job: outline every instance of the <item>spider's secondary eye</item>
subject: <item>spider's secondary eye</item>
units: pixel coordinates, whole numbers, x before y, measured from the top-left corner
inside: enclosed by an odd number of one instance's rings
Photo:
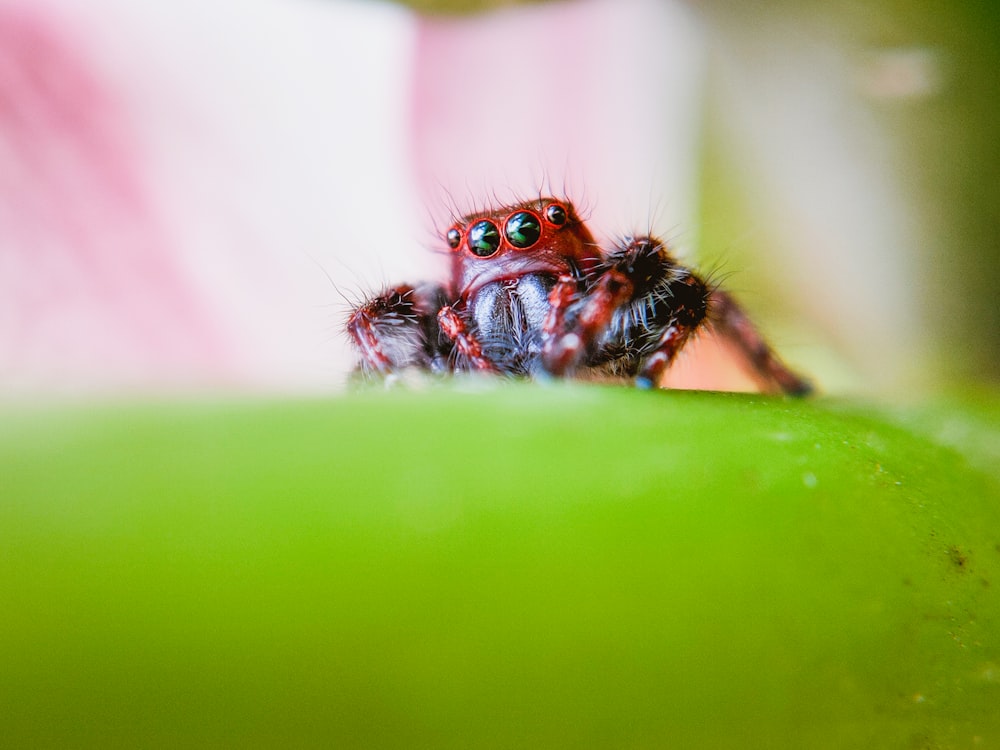
[[[451,228],[445,236],[449,246],[453,249],[458,248],[462,239],[460,230],[456,228]]]
[[[567,215],[565,209],[561,206],[557,204],[551,204],[546,208],[545,215],[547,220],[554,225],[560,226],[566,223],[567,219]]]
[[[472,226],[468,234],[469,247],[474,254],[480,257],[489,257],[497,252],[501,243],[500,233],[495,224],[487,220],[481,220]]]
[[[513,246],[522,249],[530,247],[538,241],[541,233],[540,221],[531,213],[522,211],[514,214],[506,221],[505,232],[507,238]]]

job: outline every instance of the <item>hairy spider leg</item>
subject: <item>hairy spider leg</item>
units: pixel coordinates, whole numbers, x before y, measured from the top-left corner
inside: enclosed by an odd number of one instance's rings
[[[732,344],[746,361],[752,373],[765,390],[782,392],[789,395],[802,396],[810,394],[814,389],[811,383],[791,370],[783,363],[757,330],[743,309],[729,293],[716,289],[710,294],[709,308],[713,329],[727,342]]]
[[[479,342],[468,329],[465,323],[455,310],[450,305],[446,305],[438,311],[438,320],[441,330],[453,343],[458,352],[468,360],[472,367],[481,372],[497,373],[498,369],[492,361],[486,357]]]
[[[612,268],[602,274],[592,289],[585,295],[571,323],[567,323],[566,313],[572,302],[578,299],[578,281],[571,276],[562,275],[550,294],[550,310],[543,327],[542,363],[546,371],[555,376],[561,376],[573,371],[584,357],[589,354],[588,345],[598,340],[602,332],[606,330],[616,310],[631,298],[634,289],[631,281],[617,269]]]
[[[373,298],[353,312],[348,320],[347,329],[359,349],[362,360],[362,364],[382,374],[388,374],[394,368],[394,364],[382,345],[382,338],[378,332],[378,327],[392,320],[403,323],[411,317],[411,304],[406,298],[413,293],[412,287],[399,286]]]
[[[348,319],[347,330],[359,350],[362,369],[386,375],[408,366],[421,366],[436,370],[444,353],[439,351],[440,335],[436,320],[436,314],[443,299],[443,288],[435,285],[425,285],[418,287],[399,285],[377,295],[355,309]]]
[[[558,360],[562,353],[556,350],[556,336],[558,332],[565,330],[565,319],[567,310],[571,303],[579,296],[579,280],[570,274],[561,274],[558,278],[548,297],[549,309],[543,321],[541,335],[543,344],[542,349],[542,356],[543,367],[549,372],[560,365],[549,365],[550,360]],[[567,344],[579,343],[579,338],[575,343],[571,339],[568,343],[564,335],[559,343],[568,352]]]
[[[664,374],[697,327],[676,323],[667,327],[661,335],[654,349],[644,357],[641,369],[635,381],[636,386],[640,388],[656,388]]]

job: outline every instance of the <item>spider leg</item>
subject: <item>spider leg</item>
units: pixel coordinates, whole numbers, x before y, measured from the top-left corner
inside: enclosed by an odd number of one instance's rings
[[[569,307],[579,294],[579,281],[570,274],[561,274],[550,292],[548,298],[549,309],[543,321],[541,334],[542,344],[541,360],[544,369],[549,373],[558,374],[565,371],[578,357],[581,341],[578,335],[558,335],[566,330],[566,315]]]
[[[585,363],[589,366],[606,366],[639,379],[638,384],[655,386],[678,351],[704,319],[708,292],[701,279],[675,261],[661,241],[648,235],[623,239],[609,252],[601,264],[588,278],[586,291],[568,299],[562,279],[549,298],[553,313],[547,323],[542,365],[552,374],[563,375]]]
[[[696,327],[676,323],[664,329],[654,349],[643,358],[642,366],[635,380],[636,386],[640,388],[655,388],[681,348],[685,345]]]
[[[720,290],[716,290],[711,293],[709,304],[713,328],[727,342],[733,345],[746,361],[755,377],[766,390],[782,392],[789,395],[800,396],[808,395],[814,389],[810,382],[787,367],[778,357],[753,324],[743,309],[730,294]]]
[[[485,356],[481,344],[469,330],[466,324],[456,311],[449,305],[445,305],[438,312],[437,319],[442,331],[453,344],[458,352],[467,359],[473,368],[482,372],[497,373],[498,369],[492,361]]]
[[[401,285],[389,289],[353,309],[347,321],[346,329],[360,355],[360,368],[367,373],[389,374],[409,366],[418,366],[436,370],[446,353],[441,350],[442,339],[435,315],[443,303],[444,293],[443,288],[433,285],[417,286]]]
[[[561,276],[549,296],[550,310],[543,325],[542,363],[545,370],[552,375],[561,376],[575,369],[607,328],[613,316],[620,306],[629,300],[633,293],[633,285],[626,275],[613,267],[603,273],[583,298],[579,298],[578,281],[568,274]]]

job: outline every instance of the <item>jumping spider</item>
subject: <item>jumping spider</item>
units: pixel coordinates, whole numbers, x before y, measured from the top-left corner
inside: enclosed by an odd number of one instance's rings
[[[432,282],[394,287],[353,308],[346,328],[360,355],[360,369],[367,374],[387,375],[410,367],[440,373],[476,371],[509,375],[628,379],[640,387],[656,387],[679,350],[707,322],[742,354],[763,389],[797,395],[809,393],[811,384],[784,366],[730,294],[711,286],[673,258],[663,242],[651,236],[627,237],[608,249],[601,248],[568,201],[544,198],[468,215],[445,232],[452,261],[451,277],[445,285]]]

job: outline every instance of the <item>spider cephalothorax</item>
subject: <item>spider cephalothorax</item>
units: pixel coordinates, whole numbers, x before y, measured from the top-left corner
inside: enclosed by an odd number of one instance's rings
[[[662,241],[650,236],[627,237],[607,248],[600,247],[569,201],[542,198],[468,215],[450,227],[444,236],[451,253],[451,278],[445,283],[427,282],[390,288],[353,309],[346,327],[360,354],[360,368],[367,373],[389,374],[411,366],[436,372],[475,371],[524,376],[613,377],[629,379],[643,387],[655,387],[679,350],[706,321],[740,350],[764,389],[796,394],[808,393],[810,385],[783,365],[730,295],[705,283],[697,274],[677,262]]]

